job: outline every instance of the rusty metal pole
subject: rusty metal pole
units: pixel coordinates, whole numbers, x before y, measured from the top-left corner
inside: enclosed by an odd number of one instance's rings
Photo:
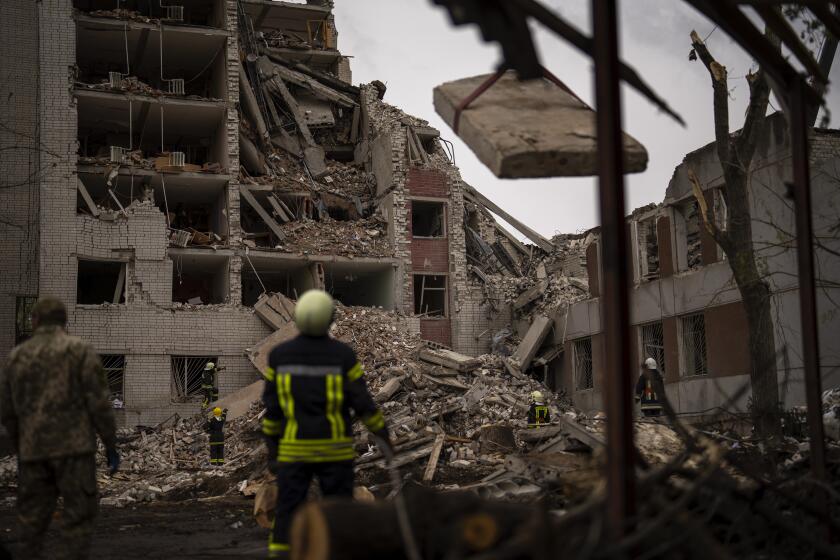
[[[808,137],[809,109],[805,99],[805,79],[799,79],[791,92],[790,129],[791,134],[798,263],[800,307],[802,335],[802,350],[806,391],[807,417],[809,427],[811,472],[814,478],[822,481],[826,480],[824,429],[822,415],[822,392],[819,347],[818,315],[817,310],[812,238],[813,234],[811,204]]]
[[[633,442],[632,376],[636,369],[630,365],[629,340],[629,297],[628,250],[625,216],[621,104],[619,86],[618,43],[618,17],[616,0],[592,0],[592,16],[594,35],[595,87],[599,172],[599,202],[602,232],[603,290],[601,304],[605,342],[605,360],[604,391],[607,417],[607,524],[611,536],[617,539],[624,535],[635,512],[634,448]]]

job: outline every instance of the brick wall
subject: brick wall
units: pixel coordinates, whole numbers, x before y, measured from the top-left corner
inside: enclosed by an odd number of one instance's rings
[[[39,50],[37,27],[39,4],[32,2],[0,2],[0,52],[4,53],[0,60],[0,121],[4,126],[0,130],[0,271],[0,369],[15,341],[15,309],[17,296],[38,295],[38,253],[39,185],[41,173],[40,131],[37,115],[40,82],[37,74]]]
[[[448,197],[449,193],[447,176],[441,171],[434,169],[424,169],[416,167],[412,167],[408,172],[407,177],[407,185],[409,194],[413,196]]]

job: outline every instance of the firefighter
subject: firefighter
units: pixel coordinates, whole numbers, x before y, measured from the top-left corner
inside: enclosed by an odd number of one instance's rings
[[[271,471],[277,475],[278,497],[274,523],[269,541],[269,558],[289,558],[289,531],[293,513],[305,500],[313,475],[318,478],[324,496],[352,497],[354,454],[352,432],[353,415],[360,418],[389,454],[391,450],[389,435],[382,412],[378,410],[367,388],[362,367],[351,347],[327,335],[334,316],[334,301],[325,291],[311,290],[301,296],[295,308],[295,322],[300,333],[297,337],[274,348],[269,355],[263,399],[267,411],[261,423],[267,444]]]
[[[201,387],[204,397],[202,404],[202,410],[206,410],[212,402],[215,402],[219,397],[219,393],[217,383],[217,372],[222,371],[225,367],[217,367],[214,362],[207,362],[203,370]]]
[[[644,363],[642,372],[637,382],[635,390],[637,400],[640,401],[640,406],[642,414],[646,417],[657,417],[661,415],[662,411],[662,405],[656,390],[656,386],[661,386],[662,380],[661,375],[658,370],[656,361],[652,358],[647,358]]]
[[[55,558],[88,558],[98,507],[96,467],[97,434],[103,442],[111,475],[117,470],[120,461],[116,446],[116,424],[105,375],[100,359],[90,345],[64,331],[67,318],[65,305],[55,297],[44,297],[37,302],[31,312],[34,336],[11,351],[0,389],[0,417],[18,457],[17,517],[20,528],[19,558],[33,559],[41,558],[46,533],[52,519],[58,496],[63,499],[61,543]]]
[[[224,465],[224,428],[226,420],[227,410],[216,407],[213,410],[213,416],[207,421],[205,429],[209,434],[210,460],[211,466],[220,466]]]
[[[530,398],[530,405],[527,416],[528,428],[537,428],[550,422],[550,412],[548,407],[545,403],[543,394],[539,391],[532,391]]]

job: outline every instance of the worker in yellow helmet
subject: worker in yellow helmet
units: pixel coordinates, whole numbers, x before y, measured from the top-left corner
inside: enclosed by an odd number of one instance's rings
[[[382,412],[378,410],[366,386],[363,369],[351,347],[327,335],[334,318],[335,305],[331,297],[322,290],[309,290],[299,299],[295,311],[295,322],[300,332],[299,336],[274,348],[269,355],[263,399],[267,411],[261,423],[267,443],[271,470],[278,476],[278,498],[274,523],[269,541],[269,558],[289,558],[289,531],[294,511],[305,501],[312,477],[317,476],[324,495],[351,498],[353,489],[353,417],[359,417],[385,447],[383,451],[390,454],[390,439]]]
[[[212,410],[213,416],[206,422],[206,430],[209,434],[210,460],[211,467],[220,467],[224,465],[224,429],[227,413],[227,409],[223,409],[216,407]]]
[[[530,405],[527,416],[528,426],[530,428],[537,428],[550,422],[550,412],[543,395],[540,391],[532,391],[530,398]]]

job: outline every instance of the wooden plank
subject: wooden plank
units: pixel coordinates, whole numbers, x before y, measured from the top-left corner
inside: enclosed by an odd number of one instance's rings
[[[510,70],[461,113],[457,134],[496,176],[507,178],[574,176],[590,176],[598,174],[598,157],[594,112],[573,94],[545,79],[524,81],[519,81]],[[434,104],[437,112],[449,126],[453,127],[458,105],[492,75],[483,75],[446,83],[434,88]],[[625,173],[644,172],[648,159],[646,149],[629,135],[623,134]]]
[[[442,349],[436,350],[425,349],[420,351],[419,358],[423,361],[429,362],[462,372],[467,372],[473,370],[481,364],[480,360],[449,350]]]
[[[275,235],[281,241],[285,239],[285,235],[277,223],[264,209],[244,185],[240,185],[240,193],[245,200],[251,205],[261,218],[265,222]]]
[[[513,227],[519,231],[543,250],[550,253],[554,250],[554,245],[548,240],[509,214],[493,202],[470,185],[464,184],[466,193],[477,202],[484,206],[489,210],[498,215]]]
[[[446,437],[446,433],[439,433],[433,445],[423,477],[423,481],[428,482],[432,481],[436,470],[439,459]]]
[[[98,217],[100,214],[100,212],[86,188],[82,182],[77,175],[77,188],[89,210],[94,217]]]
[[[511,358],[521,371],[525,371],[528,367],[553,326],[553,320],[544,316],[536,316],[533,321],[529,329]]]

